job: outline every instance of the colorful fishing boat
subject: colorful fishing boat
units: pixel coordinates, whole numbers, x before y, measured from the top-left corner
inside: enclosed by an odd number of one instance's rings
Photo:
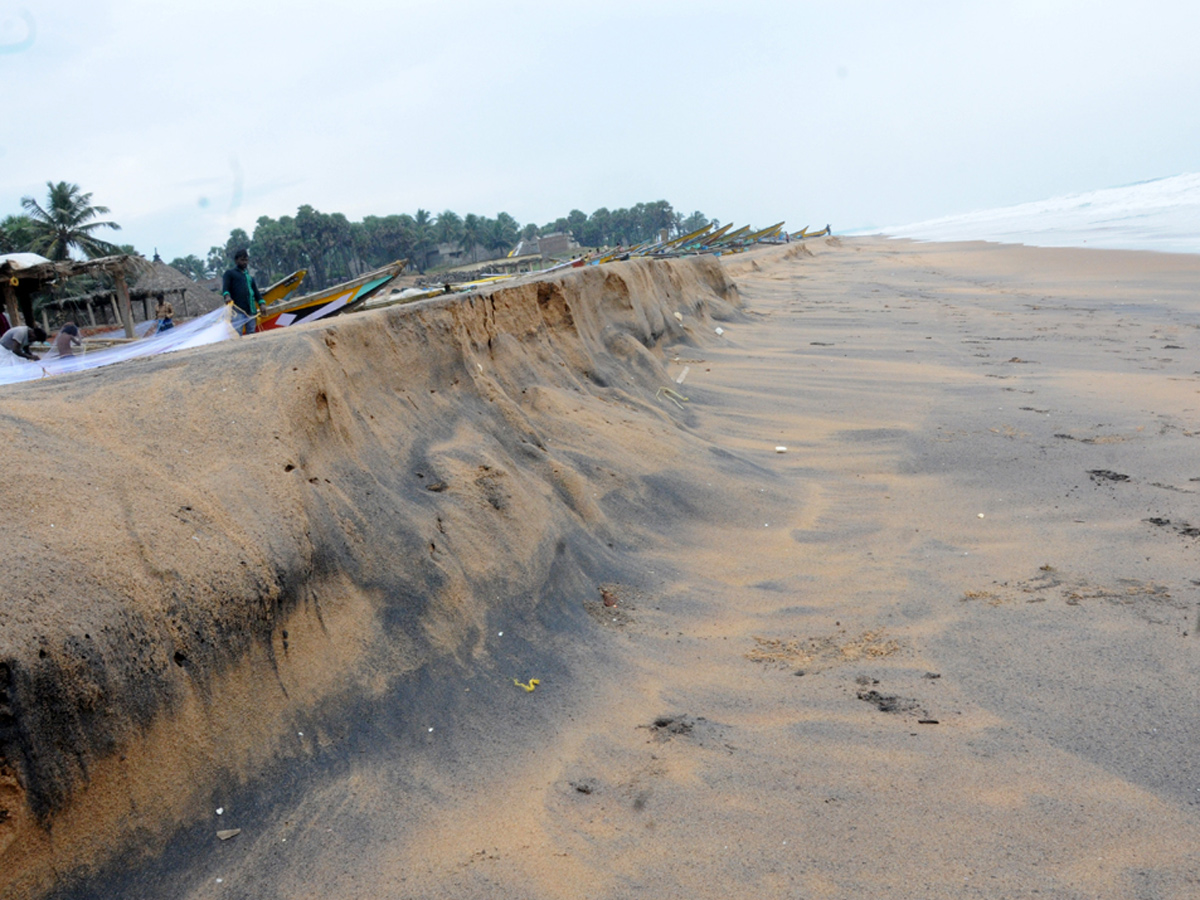
[[[271,304],[262,309],[257,315],[257,330],[266,330],[314,321],[352,310],[363,304],[367,299],[377,294],[400,274],[408,264],[406,259],[397,261],[347,282],[304,296]]]
[[[747,234],[751,227],[747,225],[739,228],[734,231],[719,236],[707,239],[701,242],[701,246],[707,249],[726,246],[737,240]]]
[[[693,242],[702,238],[713,228],[711,223],[688,234],[678,237],[664,245],[664,249],[672,249],[686,246]]]
[[[307,273],[306,268],[296,271],[274,283],[262,292],[262,306],[268,306],[282,300],[297,289]]]
[[[823,229],[813,232],[809,232],[807,226],[799,232],[792,235],[792,240],[800,240],[810,238],[828,236],[832,234],[831,230],[831,226],[827,224]]]

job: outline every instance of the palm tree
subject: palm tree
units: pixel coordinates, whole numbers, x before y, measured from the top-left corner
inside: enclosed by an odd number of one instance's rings
[[[457,243],[461,240],[463,227],[461,217],[451,210],[446,210],[437,216],[435,228],[438,243],[451,244]]]
[[[413,224],[413,250],[418,271],[423,272],[428,265],[430,255],[434,247],[433,218],[427,210],[418,209]]]
[[[120,226],[113,222],[93,221],[98,215],[109,213],[108,207],[90,205],[92,193],[82,193],[79,186],[62,181],[57,184],[47,182],[49,203],[45,209],[32,197],[23,197],[20,203],[31,221],[31,229],[34,235],[29,249],[59,262],[68,259],[72,249],[78,249],[91,259],[119,252],[119,248],[115,245],[92,236],[94,230],[105,227],[119,230]]]
[[[483,243],[486,226],[483,220],[473,213],[468,213],[463,220],[463,247],[470,252],[472,264],[477,261],[476,247]]]

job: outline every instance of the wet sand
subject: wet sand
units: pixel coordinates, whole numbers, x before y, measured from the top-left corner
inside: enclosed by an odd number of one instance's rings
[[[1184,898],[1200,893],[1197,627],[1200,464],[1196,463],[1200,257],[904,242],[862,238],[759,251],[723,264],[737,297],[712,274],[678,266],[657,280],[637,266],[566,291],[562,319],[547,292],[476,314],[390,312],[376,331],[349,323],[260,345],[245,370],[318,366],[334,429],[267,418],[281,448],[246,476],[262,512],[267,549],[229,564],[247,580],[211,576],[212,558],[178,562],[180,580],[213,588],[202,606],[224,622],[263,567],[289,568],[288,534],[309,535],[308,585],[270,614],[263,635],[204,658],[207,675],[173,663],[199,686],[167,687],[139,727],[92,751],[84,787],[77,782],[39,824],[10,804],[8,859],[34,875],[8,881],[8,896],[304,897],[588,897],[675,896]],[[28,424],[58,400],[44,387],[18,395],[7,422],[77,465],[85,438]],[[210,471],[169,472],[219,532],[218,505],[239,522],[252,514],[203,481],[226,470],[213,458]],[[422,368],[383,377],[398,406],[376,393],[364,341],[399,345]],[[80,608],[67,596],[44,596],[22,632],[71,632]],[[420,552],[431,603],[397,604],[394,591]],[[424,536],[382,548],[372,527],[395,508]],[[287,464],[306,477],[294,496],[263,485]],[[107,500],[141,454],[108,464]],[[126,500],[124,533],[139,532],[143,558],[156,552]],[[363,478],[393,452],[405,479]],[[30,671],[29,650],[5,640],[12,670]],[[151,391],[181,374],[160,364],[147,370]],[[73,553],[86,556],[85,517],[73,526]],[[153,596],[151,574],[125,593]],[[76,378],[68,402],[95,389]],[[437,398],[475,375],[472,391]],[[217,365],[211,388],[238,374]],[[61,549],[42,534],[41,559]]]

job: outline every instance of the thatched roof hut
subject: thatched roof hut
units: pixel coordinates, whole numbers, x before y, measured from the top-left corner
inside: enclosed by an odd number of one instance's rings
[[[143,320],[152,319],[158,300],[165,299],[171,303],[178,317],[194,317],[211,311],[221,305],[221,296],[201,286],[157,257],[142,266],[129,290],[129,297],[136,311],[140,305]],[[74,310],[77,317],[81,310],[85,312],[92,325],[96,325],[96,310],[100,311],[101,318],[107,321],[107,309],[118,300],[116,290],[103,290],[84,295],[59,298],[46,305],[62,310]]]
[[[123,254],[82,261],[76,260],[50,261],[29,252],[0,256],[0,285],[3,289],[5,305],[11,325],[19,321],[18,310],[29,325],[33,324],[32,295],[50,285],[61,283],[74,276],[107,274],[123,287],[128,277],[137,277],[152,265],[142,257]]]
[[[138,276],[131,289],[131,299],[137,300],[142,295],[155,298],[159,295],[178,298],[172,302],[183,307],[176,312],[184,316],[198,316],[211,311],[222,305],[222,298],[219,294],[202,286],[178,270],[156,258],[151,264],[150,271]]]

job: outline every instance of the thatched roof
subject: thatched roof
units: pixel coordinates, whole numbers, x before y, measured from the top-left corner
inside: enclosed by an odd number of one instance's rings
[[[111,275],[120,272],[133,277],[150,267],[150,263],[142,257],[124,254],[82,261],[68,260],[56,262],[47,260],[39,262],[29,260],[30,254],[13,254],[0,259],[0,279],[7,280],[14,277],[21,281],[31,281],[45,284],[84,274],[95,274],[103,272]]]
[[[212,291],[207,290],[179,271],[158,259],[141,267],[136,279],[130,287],[129,293],[131,301],[139,301],[145,298],[157,298],[160,294],[171,299],[174,304],[179,304],[182,297],[186,299],[186,315],[194,316],[209,312],[221,305],[221,297]],[[104,290],[86,294],[60,298],[51,304],[55,306],[74,306],[108,301],[115,295],[113,290]],[[176,315],[185,315],[184,308],[176,308]]]
[[[133,286],[133,291],[154,296],[160,293],[182,295],[186,296],[189,315],[196,315],[211,311],[221,305],[222,299],[220,295],[202,286],[178,270],[158,259],[151,264],[151,270],[139,276]]]

